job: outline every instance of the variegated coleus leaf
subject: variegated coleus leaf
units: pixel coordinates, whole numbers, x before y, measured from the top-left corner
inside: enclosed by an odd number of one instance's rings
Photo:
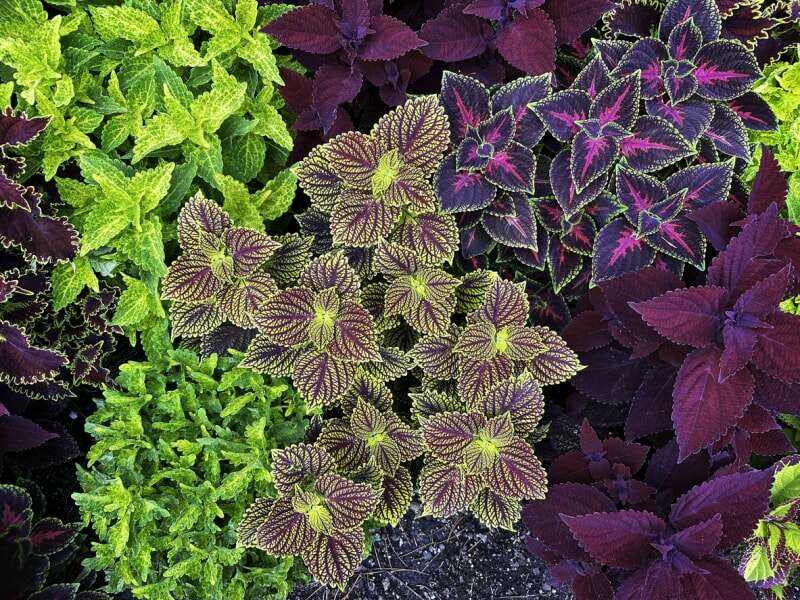
[[[497,279],[493,282],[486,295],[482,306],[468,317],[469,322],[483,321],[491,324],[498,328],[508,325],[524,325],[527,320],[529,312],[529,304],[524,283],[514,283],[510,281]]]
[[[517,324],[505,325],[499,328],[495,327],[491,322],[478,321],[468,325],[461,333],[454,349],[455,353],[465,358],[489,359],[499,356],[504,356],[513,361],[523,361],[530,360],[546,349],[534,330]]]
[[[397,231],[393,234],[392,239],[397,241],[409,248],[413,249],[423,263],[432,264],[437,264],[444,261],[450,262],[454,253],[458,250],[459,239],[457,226],[455,220],[451,215],[443,214],[422,214],[417,216],[409,215],[403,219]]]
[[[479,269],[465,274],[456,290],[456,295],[457,301],[456,308],[456,312],[463,313],[470,313],[480,308],[483,304],[487,293],[498,276],[495,271],[482,269]]]
[[[453,412],[465,412],[465,404],[454,396],[447,393],[430,389],[424,389],[423,391],[413,392],[409,392],[409,398],[412,402],[411,407],[411,414],[421,422],[426,418],[440,413]]]
[[[422,435],[428,449],[437,460],[446,463],[457,465],[463,463],[466,450],[478,436],[487,423],[487,418],[477,413],[462,413],[450,412],[435,414],[425,419],[422,424]]]
[[[541,463],[528,443],[519,438],[515,437],[499,449],[499,454],[488,469],[485,476],[488,488],[497,493],[513,499],[544,499],[547,489],[547,474]]]
[[[548,327],[542,326],[534,326],[533,329],[545,345],[547,349],[526,363],[526,367],[535,382],[542,386],[547,385],[555,385],[567,381],[583,368],[577,355],[560,335]]]
[[[335,289],[339,297],[358,301],[361,293],[361,279],[348,262],[346,257],[341,252],[331,252],[315,258],[308,263],[300,274],[297,282],[298,286],[307,288],[315,292],[319,292],[331,288]]]
[[[359,401],[362,401],[373,406],[382,413],[391,410],[393,403],[393,396],[391,392],[384,382],[376,378],[360,372],[357,375],[353,383],[343,397],[339,400],[339,404],[346,413],[351,413],[355,408]]]
[[[224,235],[233,225],[229,217],[217,203],[204,197],[199,191],[195,196],[185,203],[178,216],[178,238],[180,246],[185,251],[195,250],[201,252],[207,249],[212,250],[217,249]]]
[[[173,301],[170,307],[171,336],[173,340],[179,337],[195,338],[205,336],[223,323],[224,319],[217,306],[212,302],[196,304]]]
[[[295,486],[310,489],[321,476],[334,472],[335,466],[333,457],[324,449],[316,445],[302,444],[298,444],[282,449],[272,450],[272,474],[275,487],[282,495],[290,495],[295,491]]]
[[[274,556],[291,556],[300,554],[314,541],[315,533],[306,515],[294,509],[291,498],[286,497],[274,501],[270,499],[259,499],[247,509],[237,529],[239,545],[258,548]]]
[[[291,376],[296,362],[306,351],[301,348],[277,345],[273,341],[271,336],[260,334],[251,341],[239,366],[246,368],[250,368],[259,373],[272,375],[276,377],[286,377]],[[173,332],[175,326],[173,322]]]
[[[350,419],[351,430],[354,436],[364,441],[371,461],[385,473],[394,473],[401,462],[401,457],[399,445],[388,433],[389,426],[387,418],[373,406],[361,400],[354,409]]]
[[[289,233],[277,238],[281,245],[272,255],[265,265],[265,270],[281,288],[288,287],[295,284],[301,273],[311,260],[313,237],[305,236],[294,233]]]
[[[325,507],[330,514],[333,531],[339,531],[361,526],[371,515],[379,500],[379,496],[372,487],[365,483],[355,483],[339,474],[329,473],[322,476],[316,481],[315,489],[323,498]]]
[[[343,589],[347,581],[353,574],[361,561],[364,549],[364,532],[362,528],[353,529],[329,534],[318,533],[305,548],[302,553],[303,562],[315,579],[326,585],[336,586]]]
[[[472,502],[484,485],[479,476],[469,475],[459,466],[435,461],[427,463],[420,473],[418,481],[420,499],[423,505],[424,514],[439,518],[447,517],[467,508]]]
[[[405,376],[413,366],[413,361],[407,353],[398,347],[392,346],[378,347],[379,360],[371,361],[360,365],[359,368],[364,374],[383,382],[390,382]]]
[[[478,520],[485,526],[493,529],[498,528],[513,531],[521,516],[521,506],[519,501],[486,488],[482,490],[471,503],[469,507]]]
[[[292,373],[292,380],[297,389],[310,405],[329,405],[335,403],[349,388],[355,379],[358,368],[356,363],[334,358],[330,355],[310,350],[307,350],[299,356],[294,365]]]
[[[407,512],[411,502],[413,491],[413,486],[411,474],[406,468],[401,466],[392,475],[384,475],[381,482],[380,498],[372,516],[376,520],[396,526],[399,521]]]
[[[348,473],[356,472],[365,465],[369,464],[370,455],[365,442],[353,433],[349,420],[337,419],[327,419],[324,424],[316,443],[332,456],[339,470]]]
[[[506,414],[488,419],[485,426],[480,430],[475,438],[464,450],[464,464],[468,473],[480,475],[486,472],[498,458],[502,448],[509,444],[514,438],[514,430],[510,415]]]
[[[539,383],[526,371],[519,376],[502,381],[481,398],[468,399],[467,406],[470,412],[480,412],[488,418],[501,416],[505,414],[509,414],[515,433],[524,438],[535,430],[544,412],[544,397]]]
[[[240,327],[247,328],[255,328],[254,317],[258,313],[268,300],[278,292],[277,286],[271,277],[265,272],[251,274],[240,278],[222,288],[216,297],[216,306],[219,313],[223,318]],[[173,337],[175,335],[173,325]]]
[[[444,335],[436,336],[422,336],[409,353],[410,358],[422,369],[426,376],[438,380],[450,380],[458,378],[458,357],[453,351],[459,337],[459,330],[457,326],[451,324]]]
[[[397,277],[390,284],[385,296],[385,312],[386,316],[400,315],[418,332],[429,335],[440,335],[446,332],[455,307],[455,290],[458,286],[458,280],[441,269],[431,268],[422,268],[414,273]]]

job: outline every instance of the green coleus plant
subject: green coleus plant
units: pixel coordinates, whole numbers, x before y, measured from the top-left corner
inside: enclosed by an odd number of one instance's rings
[[[100,5],[64,2],[46,10],[40,0],[18,0],[0,5],[0,65],[8,81],[1,92],[17,110],[49,117],[49,128],[26,152],[29,175],[40,168],[46,180],[55,179],[63,214],[78,228],[82,241],[67,289],[54,280],[54,296],[77,296],[84,287],[91,286],[98,275],[114,279],[123,289],[114,323],[130,334],[163,326],[165,315],[159,300],[159,280],[166,272],[164,252],[170,253],[178,209],[197,189],[221,199],[240,225],[264,231],[264,221],[275,219],[288,209],[296,189],[296,176],[283,168],[293,140],[280,113],[284,103],[274,87],[282,84],[273,42],[259,30],[284,10],[281,6],[259,7],[256,0],[170,0],[114,1]]]
[[[255,497],[274,497],[277,491],[272,473],[272,450],[299,442],[307,423],[303,403],[286,384],[238,367],[236,357],[218,359],[215,354],[201,361],[190,351],[178,350],[166,353],[157,362],[129,362],[122,366],[117,388],[106,389],[86,427],[95,441],[88,453],[88,468],[77,468],[82,492],[73,495],[86,524],[91,525],[98,539],[87,567],[106,571],[112,592],[130,588],[135,597],[157,600],[204,599],[284,598],[302,575],[290,559],[269,558],[236,546],[235,528]]]
[[[786,597],[784,590],[800,563],[800,457],[794,456],[776,466],[775,477],[771,491],[770,512],[760,520],[747,544],[747,549],[742,559],[740,571],[746,580],[763,589],[769,589],[775,597],[782,599]]]

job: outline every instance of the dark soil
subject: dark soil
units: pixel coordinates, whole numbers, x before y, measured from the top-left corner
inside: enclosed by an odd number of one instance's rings
[[[415,503],[396,528],[384,528],[375,535],[372,553],[363,563],[344,592],[338,592],[313,584],[295,589],[289,600],[567,600],[573,598],[571,594],[555,589],[549,584],[546,567],[526,551],[519,534],[486,530],[472,517],[461,515],[445,521],[418,516],[422,509]]]

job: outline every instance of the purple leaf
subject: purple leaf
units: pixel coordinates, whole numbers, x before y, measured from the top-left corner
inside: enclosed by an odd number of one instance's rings
[[[464,9],[464,13],[481,17],[488,20],[498,20],[502,17],[507,4],[506,0],[472,0]],[[542,2],[538,2],[540,5]]]
[[[651,38],[647,38],[636,41],[620,60],[618,71],[618,75],[630,75],[640,71],[642,84],[641,94],[646,99],[658,98],[663,92],[661,63],[668,59],[668,49],[661,41]]]
[[[616,186],[617,196],[620,202],[626,209],[626,216],[633,225],[638,224],[641,212],[649,211],[660,202],[667,198],[668,191],[665,185],[657,178],[620,166],[616,169]]]
[[[485,208],[492,202],[496,193],[496,187],[487,181],[483,174],[478,172],[459,172],[456,168],[456,154],[451,154],[442,162],[436,177],[436,188],[443,210],[448,213],[478,210]]]
[[[46,380],[55,376],[61,367],[67,364],[66,357],[59,352],[30,345],[28,337],[22,330],[18,329],[9,322],[0,320],[0,381],[22,384],[30,384]]]
[[[449,119],[451,131],[451,137],[455,142],[463,139],[470,128],[475,129],[490,115],[488,90],[478,80],[446,70],[442,77],[440,100]]]
[[[696,350],[687,357],[678,373],[673,393],[673,420],[680,449],[679,460],[683,460],[692,454],[710,446],[738,421],[753,398],[753,379],[748,370],[742,370],[720,383],[720,368],[721,350],[713,346],[703,349]]]
[[[710,103],[701,99],[690,99],[675,105],[658,99],[646,101],[646,107],[648,114],[665,119],[674,126],[683,137],[690,141],[695,141],[708,129],[714,114],[714,106]]]
[[[653,252],[645,242],[637,236],[636,229],[622,219],[616,219],[601,229],[597,235],[594,246],[593,267],[593,280],[599,282],[643,269],[650,265],[653,259]]]
[[[380,14],[371,17],[370,26],[374,32],[365,39],[359,51],[359,58],[368,61],[382,60],[380,61],[393,60],[415,49],[425,45],[424,41],[418,37],[416,33],[401,21],[392,17]]]
[[[682,22],[691,19],[702,33],[705,43],[715,40],[720,36],[722,25],[719,10],[714,0],[671,0],[663,12],[659,25],[659,37],[666,41],[671,31]]]
[[[654,555],[654,550],[651,546],[651,541],[656,541],[666,528],[664,521],[652,513],[629,510],[615,512],[597,513],[580,516],[561,515],[563,520],[578,543],[597,561],[608,566],[626,569],[636,569]]]
[[[669,34],[668,41],[669,55],[671,59],[678,61],[693,61],[698,52],[703,44],[703,35],[700,29],[695,25],[693,20],[686,20],[674,28]]]
[[[486,165],[484,172],[486,180],[506,190],[511,191],[534,193],[534,179],[536,168],[536,161],[532,152],[527,148],[515,142],[510,142],[503,150],[495,151]]]
[[[566,217],[570,217],[597,198],[604,189],[607,178],[601,177],[595,179],[578,194],[570,169],[570,150],[564,149],[551,162],[549,174],[550,183],[554,194]]]
[[[588,118],[591,100],[587,93],[579,90],[565,90],[556,93],[532,105],[532,109],[541,120],[548,131],[558,140],[562,142],[569,142],[573,136],[579,132],[580,128],[577,123]]]
[[[638,37],[648,37],[657,25],[660,17],[660,11],[657,7],[647,4],[639,2],[619,3],[608,16],[607,24],[610,30],[627,36]]]
[[[326,54],[334,52],[341,47],[340,33],[337,23],[337,15],[331,10],[322,6],[310,5],[296,8],[276,19],[266,26],[263,31],[276,39],[283,45],[293,49],[316,54]]]
[[[584,213],[579,213],[571,218],[563,220],[560,238],[562,244],[573,252],[587,256],[591,256],[595,237],[596,237],[596,227],[593,219]]]
[[[39,206],[39,197],[32,193],[26,198],[30,209],[16,208],[11,209],[0,206],[0,244],[6,247],[16,246],[43,263],[53,263],[71,259],[75,256],[77,248],[77,232],[65,217],[52,217],[43,215]]]
[[[672,392],[676,375],[675,368],[662,364],[649,370],[632,400],[630,411],[625,424],[625,438],[630,439],[637,439],[671,429],[672,425],[671,417],[673,401]]]
[[[553,285],[554,291],[558,292],[575,278],[581,271],[583,267],[583,256],[571,251],[563,244],[558,236],[552,234],[548,248],[548,267]]]
[[[742,159],[749,162],[751,157],[750,148],[747,132],[742,121],[736,113],[723,104],[716,104],[715,114],[704,136],[710,140],[719,152]]]
[[[720,549],[728,549],[741,541],[750,534],[759,519],[768,509],[770,488],[772,484],[772,476],[770,468],[763,471],[751,471],[720,476],[694,488],[685,494],[672,506],[669,518],[670,523],[679,529],[685,529],[712,518],[717,514],[721,515],[723,527]]]
[[[732,223],[741,218],[741,208],[732,202],[722,201],[692,211],[688,217],[697,224],[703,234],[717,251],[722,251],[730,240]]]
[[[753,55],[740,44],[723,40],[718,40],[705,45],[697,55],[695,62],[694,77],[697,81],[699,95],[709,100],[729,100],[740,96],[752,88],[753,83],[760,77],[760,71]]]
[[[726,162],[697,165],[684,169],[670,176],[665,182],[670,194],[675,194],[686,189],[685,201],[689,207],[696,208],[726,200],[729,194],[732,180],[734,164],[731,160]]]
[[[532,75],[537,75],[551,72],[555,69],[556,29],[548,14],[539,9],[531,9],[524,15],[518,14],[511,23],[499,30],[495,44],[499,52],[508,63],[518,69]]]
[[[641,92],[639,75],[635,73],[623,77],[615,81],[600,92],[592,103],[589,116],[599,120],[601,126],[610,123],[615,123],[625,129],[629,129],[633,124],[638,114],[639,103]]]
[[[761,131],[771,131],[775,129],[777,125],[776,118],[772,110],[763,98],[752,92],[748,92],[727,103],[729,107],[740,117],[747,128],[752,130]]]
[[[620,152],[620,143],[612,136],[591,137],[581,130],[574,138],[571,151],[570,162],[570,170],[577,189],[581,192],[594,180],[603,176],[613,165]]]
[[[491,30],[488,23],[477,17],[465,14],[457,6],[445,9],[435,18],[425,23],[420,30],[419,35],[428,44],[421,49],[425,55],[434,60],[440,60],[446,62],[456,62],[473,58],[483,53],[487,47],[487,38]]]
[[[620,145],[621,154],[625,157],[632,168],[643,171],[653,171],[664,167],[688,156],[692,151],[691,146],[669,122],[658,117],[648,116],[642,116],[637,119],[632,131],[632,135],[621,140]]]
[[[488,212],[484,212],[481,223],[485,231],[497,242],[502,245],[517,248],[527,248],[534,249],[538,248],[536,224],[531,208],[529,199],[525,195],[513,194],[511,196],[514,208],[514,213],[504,216],[497,216]]]
[[[526,147],[533,147],[540,141],[544,133],[544,126],[534,112],[528,108],[528,105],[547,97],[550,91],[550,75],[543,75],[536,77],[521,77],[499,88],[493,93],[491,101],[492,111],[496,113],[511,107],[514,111],[515,127],[514,141]]]
[[[791,383],[798,381],[798,368],[800,368],[800,330],[798,326],[799,316],[779,312],[771,320],[772,328],[760,330],[753,360],[754,365],[767,374],[784,382]]]
[[[757,214],[766,210],[774,201],[780,208],[784,207],[788,191],[787,177],[781,172],[779,165],[770,149],[762,145],[761,159],[756,177],[753,183],[751,193],[748,200],[748,213]]]
[[[595,56],[581,71],[575,79],[571,87],[574,89],[584,91],[592,100],[612,82],[609,71],[605,64],[600,56]]]
[[[488,253],[494,247],[495,243],[493,239],[486,233],[482,226],[478,225],[463,229],[459,233],[461,253],[463,258],[468,259]]]
[[[6,413],[0,417],[0,449],[4,452],[15,452],[32,449],[39,446],[49,440],[58,437],[58,435],[47,431],[33,421],[23,417]]]
[[[610,0],[574,0],[567,2],[560,0],[547,0],[544,6],[544,10],[549,16],[555,25],[558,45],[572,43],[590,28],[595,25],[602,15],[614,6]]]
[[[621,40],[601,40],[593,40],[593,46],[597,51],[607,68],[611,71],[618,67],[623,57],[632,45],[632,42]]]
[[[0,147],[26,144],[34,140],[45,128],[49,122],[49,117],[35,117],[31,118],[24,114],[15,114],[10,107],[7,107],[4,112],[0,113]]]

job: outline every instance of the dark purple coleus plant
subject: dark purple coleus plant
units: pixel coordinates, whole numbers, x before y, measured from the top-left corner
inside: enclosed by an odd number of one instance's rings
[[[710,599],[751,600],[754,595],[723,554],[745,538],[768,507],[772,471],[717,472],[711,480],[701,483],[711,474],[707,455],[677,464],[678,450],[673,441],[654,452],[643,470],[649,447],[612,438],[601,440],[586,421],[580,431],[581,449],[562,455],[553,462],[549,473],[554,482],[546,499],[529,503],[523,510],[523,518],[530,531],[527,548],[546,562],[555,585],[570,587],[578,600],[608,600],[620,598],[642,600],[697,600]]]
[[[665,8],[658,23],[656,37],[649,37],[649,29],[640,35],[631,29],[625,33],[642,38],[627,44],[628,49],[615,66],[618,77],[639,71],[642,79],[642,94],[648,114],[669,119],[685,138],[691,141],[703,138],[711,142],[718,152],[749,161],[750,151],[745,128],[762,129],[774,126],[774,117],[764,101],[748,91],[760,75],[758,64],[750,49],[737,40],[721,39],[722,21],[719,9],[713,0],[671,0]]]
[[[450,121],[450,139],[453,150],[444,160],[436,176],[435,187],[443,212],[458,214],[461,253],[464,259],[484,254],[496,245],[527,251],[539,252],[535,219],[530,200],[535,186],[536,160],[532,149],[542,138],[544,129],[538,117],[527,108],[527,104],[546,97],[550,91],[549,76],[524,77],[497,89],[492,94],[476,79],[450,72],[444,72],[440,100]]]
[[[556,52],[559,46],[574,42],[614,5],[605,0],[474,0],[452,2],[420,29],[420,37],[428,43],[422,50],[429,58],[448,63],[461,63],[471,71],[471,63],[477,63],[480,57],[497,52],[509,65],[527,74],[536,75],[552,72],[556,64]],[[485,79],[492,79],[487,72]]]

